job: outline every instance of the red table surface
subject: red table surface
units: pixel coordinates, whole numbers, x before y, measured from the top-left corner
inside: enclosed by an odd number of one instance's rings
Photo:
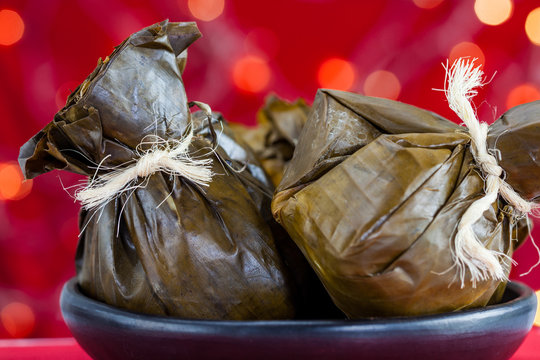
[[[21,360],[45,359],[64,360],[89,360],[91,359],[82,349],[77,343],[74,338],[45,338],[43,339],[28,339],[6,340],[0,340],[0,359]],[[536,360],[540,359],[540,328],[533,328],[511,360]]]

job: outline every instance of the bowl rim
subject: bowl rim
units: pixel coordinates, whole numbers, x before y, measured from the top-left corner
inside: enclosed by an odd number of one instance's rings
[[[315,335],[320,334],[341,336],[345,333],[358,336],[359,332],[368,336],[377,336],[388,331],[388,326],[392,326],[394,335],[410,332],[412,327],[417,331],[431,332],[436,331],[443,335],[464,333],[463,324],[468,323],[468,333],[486,331],[479,324],[486,320],[491,322],[494,327],[500,326],[508,318],[526,317],[529,322],[509,325],[516,329],[531,328],[536,310],[536,297],[534,291],[525,284],[517,282],[509,282],[506,289],[518,296],[508,301],[480,308],[430,315],[383,318],[345,319],[287,320],[220,320],[190,319],[144,314],[118,308],[90,298],[82,293],[75,277],[64,284],[60,301],[63,315],[69,327],[71,318],[85,319],[91,322],[101,321],[110,326],[130,331],[137,327],[161,334],[175,333],[210,334],[229,336],[262,335],[266,336],[270,333],[274,335],[285,336],[298,333]]]

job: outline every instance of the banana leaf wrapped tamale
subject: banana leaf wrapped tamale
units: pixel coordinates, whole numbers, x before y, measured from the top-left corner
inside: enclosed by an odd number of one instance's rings
[[[491,183],[501,184],[501,193],[511,187],[524,198],[525,208],[539,195],[540,186],[537,181],[540,169],[535,160],[540,149],[540,101],[512,108],[492,125],[487,138],[488,148],[497,149],[504,175],[495,163],[492,170],[479,166],[479,141],[471,140],[472,132],[433,113],[399,102],[332,90],[319,90],[312,111],[301,135],[293,157],[276,192],[272,205],[274,216],[286,229],[315,269],[337,306],[351,318],[378,316],[422,315],[482,306],[500,299],[510,268],[510,257],[516,246],[528,235],[526,214],[531,208],[524,210],[496,192],[487,194]],[[470,263],[461,262],[463,234],[467,229],[476,241],[474,250],[481,254],[496,255],[485,259],[476,254],[470,255]],[[495,277],[483,261],[488,258],[495,260],[501,271]],[[475,93],[467,88],[460,99],[468,99]],[[478,200],[488,204],[477,212]],[[482,131],[487,134],[487,125],[481,125]],[[471,213],[479,219],[470,221]]]
[[[274,220],[270,208],[272,196],[273,186],[266,186],[263,191],[252,192],[252,197],[256,198],[260,214],[270,227],[278,251],[288,270],[293,284],[292,290],[296,312],[296,318],[302,319],[323,318],[343,318],[344,314],[335,306],[322,284],[302,253],[282,227]],[[225,121],[220,114],[213,113],[212,121],[214,127],[206,127],[206,115],[201,110],[193,114],[195,132],[211,140],[212,138],[211,129],[215,128],[220,130],[220,144],[228,149],[227,153],[231,160],[235,161],[235,169],[246,167],[253,176],[259,179],[264,184],[268,183],[267,175],[258,163],[258,155],[265,152],[251,152],[252,148],[248,145],[250,136],[245,137],[244,129],[250,132],[258,132],[258,129],[246,129],[241,125],[233,123],[228,126],[223,126]],[[282,109],[292,110],[297,108],[297,104],[304,108],[303,101],[298,101],[293,104],[289,104],[284,101],[274,98],[267,103]],[[289,114],[289,118],[299,115]],[[274,153],[277,151],[272,149],[269,153]]]
[[[258,111],[257,118],[257,126],[252,128],[237,124],[232,124],[233,130],[239,134],[255,152],[256,156],[271,179],[273,183],[277,186],[281,180],[285,167],[292,157],[297,142],[310,110],[310,106],[306,105],[303,99],[299,99],[292,103],[285,101],[273,95],[267,99],[263,108]]]
[[[88,296],[115,306],[143,313],[207,319],[261,319],[292,318],[296,315],[294,286],[288,269],[280,257],[270,227],[260,211],[267,206],[273,188],[248,147],[229,136],[226,124],[208,111],[191,115],[181,76],[186,60],[186,48],[201,35],[194,23],[170,23],[166,21],[136,32],[114,50],[69,97],[66,105],[47,126],[22,147],[19,160],[24,173],[29,178],[58,168],[90,176],[90,185],[84,192],[89,200],[80,215],[81,234],[77,252],[77,276],[80,287]],[[120,180],[135,173],[121,192],[104,199],[102,195]],[[175,166],[182,168],[181,176],[170,168]]]
[[[310,108],[301,98],[291,103],[273,95],[267,97],[265,105],[257,114],[257,127],[249,127],[236,123],[231,123],[230,127],[232,131],[229,135],[237,142],[245,142],[252,150],[273,183],[277,185],[283,176],[284,169],[292,157],[297,142],[308,115]],[[268,222],[272,230],[279,251],[286,264],[291,268],[297,294],[298,318],[343,318],[344,314],[335,307],[326,291],[303,255],[281,226],[274,221],[269,204],[261,209],[264,218],[269,217]]]

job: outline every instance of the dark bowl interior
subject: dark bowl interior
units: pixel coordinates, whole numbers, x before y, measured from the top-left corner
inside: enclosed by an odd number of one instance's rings
[[[502,302],[483,308],[428,316],[381,319],[351,320],[220,321],[192,320],[145,315],[119,309],[89,298],[80,291],[75,278],[65,284],[61,297],[61,308],[66,323],[81,346],[95,359],[328,359],[508,359],[517,349],[532,326],[536,309],[536,296],[531,289],[521,283],[509,283]]]

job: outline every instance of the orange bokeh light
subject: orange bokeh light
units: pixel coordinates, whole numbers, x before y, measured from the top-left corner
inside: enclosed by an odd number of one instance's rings
[[[513,10],[513,4],[512,0],[476,0],[474,6],[474,10],[478,18],[481,22],[485,24],[494,26],[499,25],[503,23],[511,17]]]
[[[531,42],[536,45],[540,45],[540,7],[531,11],[528,15],[525,23],[525,27],[526,33]]]
[[[442,0],[413,0],[414,4],[419,7],[425,9],[431,9],[436,7],[442,3],[444,1]]]
[[[401,89],[401,85],[399,80],[396,75],[389,71],[383,70],[377,70],[368,75],[364,83],[364,87],[363,87],[365,95],[369,96],[380,97],[396,100],[399,96]]]
[[[198,19],[204,21],[211,21],[215,19],[221,15],[224,9],[224,0],[188,0],[188,7],[192,15]]]
[[[255,93],[262,91],[268,86],[271,76],[271,71],[266,61],[259,57],[250,55],[238,60],[235,64],[233,70],[233,80],[236,86],[241,89],[248,92]]]
[[[0,10],[0,45],[8,46],[14,44],[22,38],[24,31],[24,23],[22,19],[18,13],[12,10],[3,9],[5,10]]]
[[[326,88],[346,91],[352,87],[355,81],[356,74],[353,65],[348,61],[338,58],[332,58],[323,62],[320,67],[318,73],[318,80],[321,87]]]
[[[2,324],[8,333],[14,338],[24,338],[31,334],[35,326],[35,318],[34,311],[26,304],[18,302],[12,302],[3,308],[0,313],[0,317]]]
[[[449,64],[452,65],[454,61],[461,57],[478,58],[475,62],[476,65],[485,65],[485,56],[483,52],[479,46],[471,42],[462,42],[455,45],[451,50],[449,56]]]
[[[18,200],[23,198],[30,193],[32,186],[32,180],[24,180],[24,179],[18,164],[10,162],[11,163],[0,163],[0,200]]]
[[[510,92],[507,98],[506,104],[508,109],[518,105],[530,102],[537,100],[540,100],[540,92],[539,88],[534,85],[529,83],[525,83],[515,87]]]

